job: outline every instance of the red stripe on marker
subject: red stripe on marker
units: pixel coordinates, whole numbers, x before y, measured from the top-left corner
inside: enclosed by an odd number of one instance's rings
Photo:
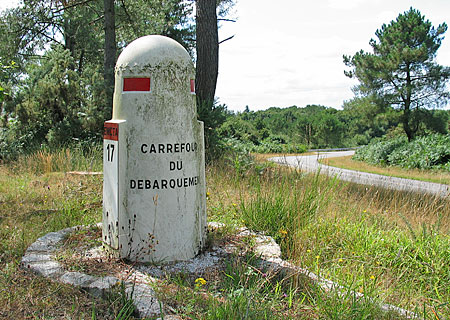
[[[123,87],[123,91],[150,91],[150,78],[124,78]]]
[[[109,123],[105,122],[104,125],[104,131],[103,136],[105,140],[111,140],[118,141],[118,132],[119,128],[117,123]]]
[[[195,94],[195,81],[196,80],[192,79],[190,81],[190,90],[192,94]]]

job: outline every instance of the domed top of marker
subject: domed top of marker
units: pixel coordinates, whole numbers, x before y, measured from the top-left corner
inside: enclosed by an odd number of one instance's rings
[[[146,126],[155,119],[167,130],[166,128],[179,126],[182,121],[175,121],[179,115],[185,117],[185,121],[196,121],[195,88],[195,71],[193,63],[187,51],[176,41],[168,37],[157,35],[152,35],[139,38],[130,43],[119,56],[115,70],[115,84],[113,110],[113,120],[128,120],[134,123],[144,121]]]
[[[139,69],[147,67],[151,68],[160,65],[165,65],[174,63],[177,64],[193,66],[191,58],[183,46],[173,39],[164,36],[156,35],[149,35],[137,39],[130,43],[123,51],[118,58],[116,65],[116,69],[130,69],[137,68]]]

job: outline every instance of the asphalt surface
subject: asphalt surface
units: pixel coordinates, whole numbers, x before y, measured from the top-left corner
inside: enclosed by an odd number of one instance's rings
[[[268,160],[284,165],[295,167],[305,171],[314,172],[318,170],[322,173],[332,176],[336,176],[341,180],[366,185],[375,186],[402,191],[424,193],[434,195],[441,197],[450,197],[450,186],[442,184],[387,176],[350,170],[333,167],[321,164],[317,161],[320,159],[353,155],[355,151],[322,152],[315,155],[301,156],[293,156],[275,157]]]

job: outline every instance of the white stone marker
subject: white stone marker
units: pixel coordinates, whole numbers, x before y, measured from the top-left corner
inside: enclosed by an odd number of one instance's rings
[[[104,141],[103,240],[106,246],[118,253],[120,257],[135,261],[162,263],[190,259],[200,251],[206,238],[206,202],[203,123],[197,120],[194,86],[194,68],[190,56],[180,44],[169,38],[161,36],[145,36],[130,43],[119,56],[115,71],[115,87],[112,120],[105,122]]]

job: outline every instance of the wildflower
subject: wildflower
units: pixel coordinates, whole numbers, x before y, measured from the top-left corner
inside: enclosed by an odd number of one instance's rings
[[[344,261],[341,257],[338,261],[338,262],[342,263]]]
[[[209,198],[210,197],[210,193],[208,192],[206,192],[206,197]]]
[[[206,284],[206,280],[205,279],[200,277],[201,278],[197,278],[195,281],[195,285],[196,287],[200,287]]]
[[[235,207],[238,205],[236,203],[232,203],[232,206]]]
[[[371,280],[374,280],[375,278],[374,274],[373,276],[372,274],[370,277]]]
[[[280,229],[279,232],[281,236],[282,238],[283,236],[283,238],[287,236],[288,232],[286,230],[282,229]]]
[[[318,255],[316,255],[316,259],[319,259],[321,257]]]
[[[307,253],[310,253],[312,251],[309,249],[307,249]]]

